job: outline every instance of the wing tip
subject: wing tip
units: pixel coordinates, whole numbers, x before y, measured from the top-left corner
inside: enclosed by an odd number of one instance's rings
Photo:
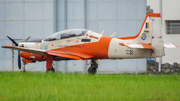
[[[178,46],[172,43],[170,44],[173,44],[175,47],[180,48]]]
[[[3,48],[13,48],[14,46],[7,45],[5,46],[0,46]]]
[[[1,46],[2,48],[6,48],[6,46]]]
[[[172,43],[168,43],[170,44],[164,44],[164,48],[167,48],[165,49],[170,48],[180,48],[178,46]]]

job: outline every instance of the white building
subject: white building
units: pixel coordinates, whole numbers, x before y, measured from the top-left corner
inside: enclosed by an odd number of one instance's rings
[[[168,43],[170,42],[175,44],[179,46],[180,47],[180,0],[147,0],[147,6],[150,6],[154,13],[161,13],[162,19],[162,31],[163,35],[164,43]],[[174,62],[180,62],[180,48],[177,49],[165,49],[165,56],[161,58],[163,63],[167,62],[172,64]]]

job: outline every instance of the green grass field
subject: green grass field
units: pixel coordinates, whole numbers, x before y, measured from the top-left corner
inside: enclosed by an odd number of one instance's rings
[[[180,101],[180,75],[147,75],[149,74],[141,75],[98,75],[76,74],[71,74],[49,73],[8,73],[0,72],[0,101],[7,100],[13,100],[21,101],[19,100],[28,101],[38,101],[40,100],[45,101],[49,100],[50,101],[107,101]]]

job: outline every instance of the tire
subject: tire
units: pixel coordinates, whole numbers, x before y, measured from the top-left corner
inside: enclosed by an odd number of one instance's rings
[[[94,75],[97,71],[97,69],[95,68],[89,68],[88,71],[88,73]]]
[[[46,72],[55,72],[55,70],[52,66],[52,69],[47,69]]]

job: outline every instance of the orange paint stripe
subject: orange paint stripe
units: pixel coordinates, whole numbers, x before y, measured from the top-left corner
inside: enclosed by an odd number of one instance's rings
[[[136,36],[125,37],[119,38],[118,39],[124,40],[129,39],[133,39],[137,38],[140,34],[146,21],[148,17],[161,17],[160,14],[161,13],[151,13],[147,14],[143,23],[139,32]]]
[[[154,49],[151,45],[147,44],[142,44],[142,46],[146,49]]]
[[[14,46],[6,45],[5,48],[14,48]]]
[[[180,48],[178,46],[172,43],[170,44],[172,44],[178,48]]]
[[[160,13],[150,13],[146,15],[150,16],[148,17],[161,17]]]
[[[91,35],[88,37],[97,39],[99,38]]]
[[[118,43],[121,45],[123,45],[130,48],[127,44],[123,43]]]

